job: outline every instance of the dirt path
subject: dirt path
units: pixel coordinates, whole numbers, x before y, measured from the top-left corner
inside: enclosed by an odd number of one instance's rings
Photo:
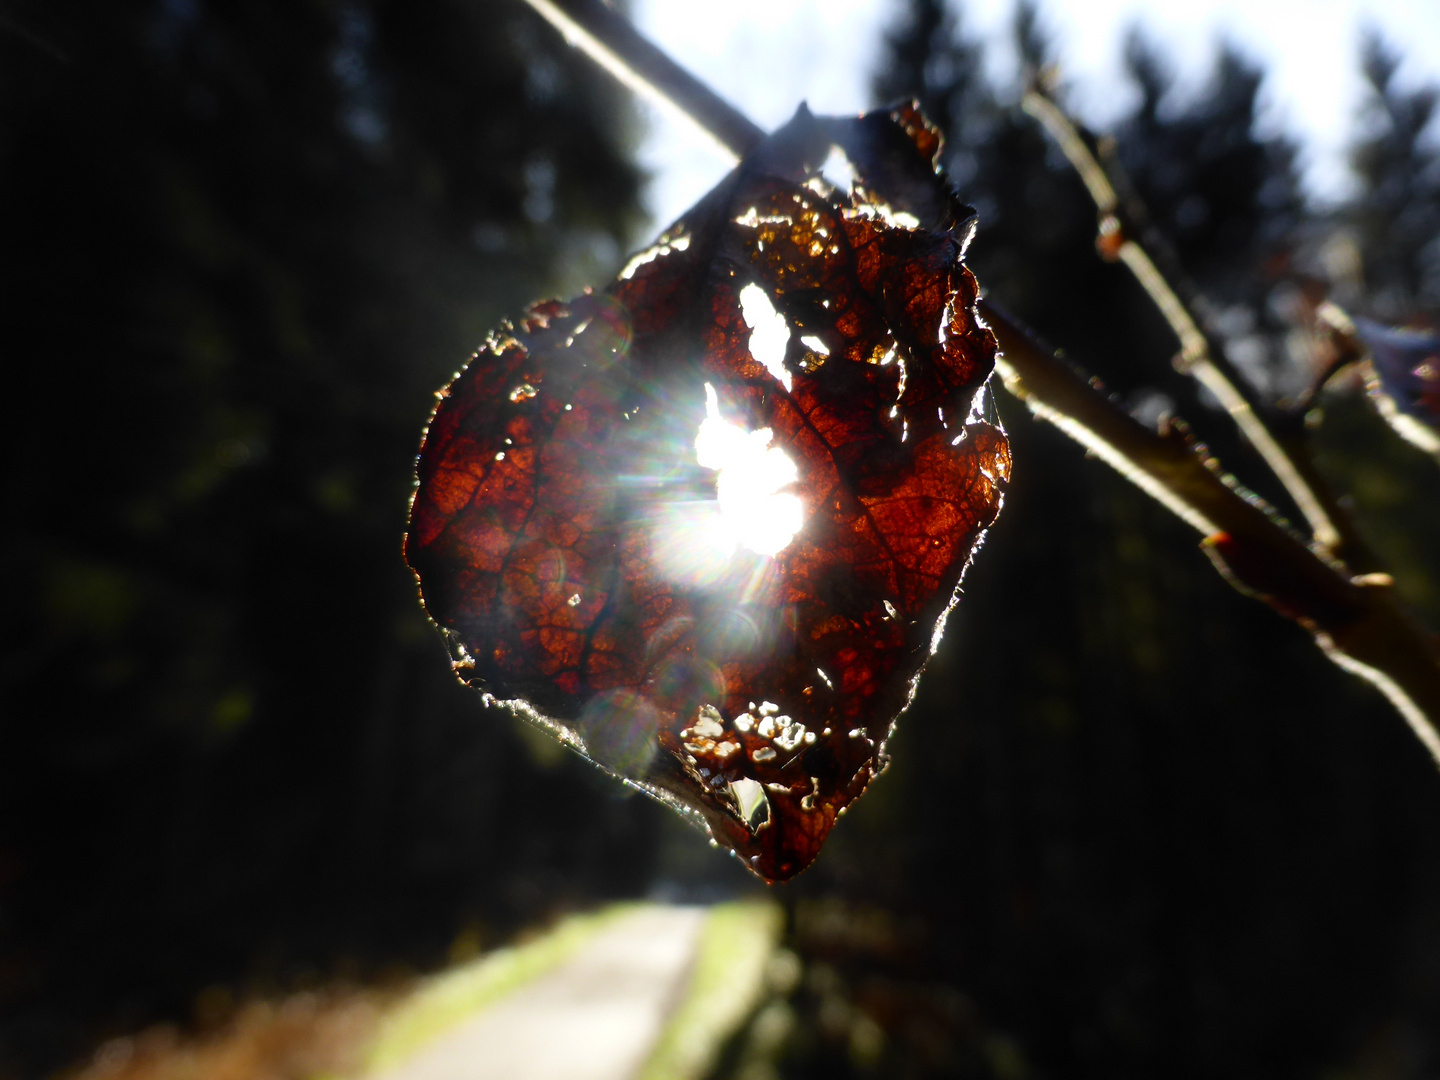
[[[654,1045],[671,1007],[683,991],[706,912],[702,907],[651,907],[640,909],[599,932],[576,955],[473,1018],[452,1029],[401,1064],[378,1075],[376,1080],[630,1080]]]

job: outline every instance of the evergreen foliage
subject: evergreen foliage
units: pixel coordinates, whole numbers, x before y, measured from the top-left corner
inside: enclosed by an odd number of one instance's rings
[[[1399,324],[1416,321],[1440,322],[1440,142],[1434,124],[1440,88],[1433,84],[1406,91],[1395,79],[1402,56],[1372,30],[1364,40],[1362,67],[1370,98],[1361,117],[1361,135],[1352,152],[1352,164],[1362,190],[1348,213],[1359,234],[1365,288],[1372,315]]]
[[[466,919],[502,932],[583,898],[638,889],[650,860],[648,826],[575,762],[540,769],[509,724],[485,716],[454,681],[399,553],[416,449],[435,392],[496,322],[535,298],[612,273],[640,217],[623,94],[517,3],[403,0],[334,4],[272,0],[134,0],[102,4],[9,3],[0,28],[0,320],[6,374],[0,764],[0,1076],[48,1074],[104,1034],[187,1013],[205,985],[285,984],[302,973],[435,961]]]
[[[1432,768],[1383,706],[1311,650],[1300,634],[1229,591],[1165,512],[1002,396],[998,404],[1015,446],[1016,478],[942,649],[895,741],[892,773],[878,781],[811,873],[798,880],[793,943],[811,966],[811,980],[788,1001],[801,1022],[779,1061],[781,1076],[1263,1076],[1346,1075],[1403,1045],[1409,1076],[1423,1076],[1440,1052],[1427,1019],[1440,997],[1437,843],[1412,824],[1440,812]],[[903,4],[875,85],[880,101],[914,95],[934,107],[962,93],[969,107],[952,107],[946,160],[963,197],[981,210],[970,262],[993,298],[1070,352],[1151,422],[1161,403],[1179,409],[1246,479],[1262,471],[1168,362],[1177,345],[1126,271],[1095,255],[1095,209],[1067,165],[1015,106],[1019,88],[960,79],[928,56],[977,55],[955,6]],[[1162,57],[1137,33],[1128,52],[1140,103],[1116,129],[1117,153],[1187,273],[1209,296],[1212,325],[1233,349],[1250,340],[1261,378],[1284,365],[1270,271],[1317,220],[1300,201],[1289,140],[1256,132],[1255,103],[1263,73],[1226,46],[1207,89],[1177,100]],[[1343,452],[1358,462],[1385,433],[1379,422],[1343,409]],[[1032,71],[1050,55],[1042,20],[1023,7],[1012,29]],[[884,1034],[862,1048],[832,1027],[846,1007],[878,1019]],[[1408,566],[1433,581],[1433,557]]]

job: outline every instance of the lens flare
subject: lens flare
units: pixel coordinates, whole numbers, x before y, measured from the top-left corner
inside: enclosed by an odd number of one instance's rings
[[[783,450],[769,445],[773,436],[770,427],[748,432],[720,416],[717,393],[711,384],[705,383],[707,418],[702,422],[695,441],[696,456],[700,466],[718,471],[717,488],[719,526],[729,544],[743,547],[762,555],[774,556],[787,547],[804,522],[800,497],[780,490],[798,479],[797,467]]]
[[[575,724],[583,741],[584,750],[592,759],[621,776],[641,777],[657,752],[656,733],[661,722],[660,714],[643,696],[628,690],[612,690],[597,695],[588,702]]]

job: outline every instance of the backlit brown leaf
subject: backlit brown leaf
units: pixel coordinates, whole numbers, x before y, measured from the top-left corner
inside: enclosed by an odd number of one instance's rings
[[[938,637],[969,558],[999,509],[1010,458],[1003,430],[984,419],[995,342],[975,316],[976,282],[960,262],[973,222],[933,169],[940,139],[914,108],[845,119],[819,119],[802,110],[602,292],[534,305],[517,326],[500,328],[441,396],[422,448],[406,553],[430,613],[446,634],[460,678],[537,722],[611,772],[698,820],[765,880],[786,879],[811,863],[838,816],[883,766],[885,741]],[[820,169],[838,146],[856,175],[849,193],[829,186]]]

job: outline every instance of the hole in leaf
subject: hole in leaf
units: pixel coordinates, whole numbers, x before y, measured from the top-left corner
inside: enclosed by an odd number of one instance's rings
[[[784,317],[777,312],[763,289],[752,283],[742,289],[739,297],[745,321],[751,330],[749,345],[750,353],[788,391],[792,389],[791,376],[783,365],[791,334]]]

